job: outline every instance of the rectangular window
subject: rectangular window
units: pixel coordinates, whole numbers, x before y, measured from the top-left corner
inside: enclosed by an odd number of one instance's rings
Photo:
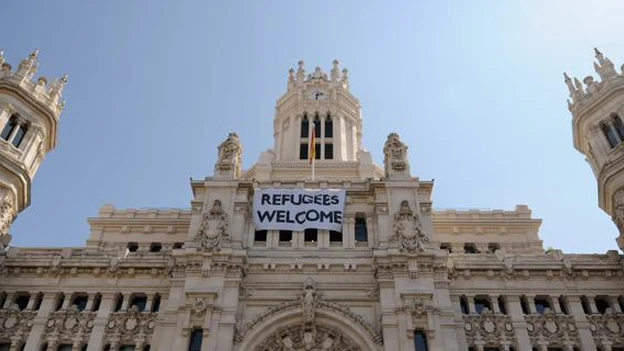
[[[91,309],[91,311],[98,311],[100,306],[102,297],[99,293],[94,296],[94,300]]]
[[[463,296],[460,296],[460,308],[462,312],[462,314],[466,315],[470,314],[469,306],[467,298],[465,295],[461,295]]]
[[[526,296],[522,295],[520,298],[521,310],[522,308],[523,313],[527,315],[531,313],[530,312],[528,302]]]
[[[546,308],[551,309],[551,307],[550,303],[547,298],[540,298],[536,297],[534,300],[535,304],[536,312],[540,314],[544,314]]]
[[[280,230],[279,233],[279,241],[282,242],[291,242],[292,240],[292,231],[288,230]]]
[[[25,310],[27,307],[30,300],[30,295],[28,294],[22,294],[18,296],[17,297],[15,301],[15,302],[18,306],[20,310]]]
[[[607,309],[612,307],[608,298],[609,297],[602,296],[598,296],[596,297],[595,298],[595,303],[597,310],[600,314],[605,314]]]
[[[299,158],[300,160],[304,160],[308,159],[308,144],[306,143],[301,143],[300,146],[299,154]]]
[[[134,296],[131,301],[130,304],[130,308],[136,306],[138,310],[142,312],[146,310],[145,309],[147,301],[147,297],[142,295],[143,296]]]
[[[342,233],[337,231],[331,231],[329,232],[330,238],[330,242],[342,242],[343,238]]]
[[[13,147],[14,145],[17,149],[18,148],[23,140],[25,135],[27,131],[27,127],[24,125],[20,125],[20,126],[14,137],[12,141]]]
[[[123,298],[124,298],[122,294],[118,294],[116,298],[116,304],[115,302],[114,312],[117,312],[121,310],[123,303]]]
[[[590,315],[592,314],[592,311],[590,307],[589,302],[586,296],[581,296],[581,303],[583,310],[585,314]]]
[[[324,155],[326,160],[330,160],[333,159],[333,144],[329,143],[327,143],[324,145],[325,151],[325,155]]]
[[[15,128],[17,124],[16,120],[15,119],[11,119],[5,126],[5,127],[0,135],[1,138],[5,140],[8,140],[11,134]]]
[[[482,314],[485,308],[486,308],[491,311],[491,307],[489,299],[482,297],[475,297],[474,300],[475,310],[477,314]]]
[[[368,237],[366,219],[362,216],[357,216],[355,219],[355,238],[356,242],[364,242],[368,241]]]
[[[414,332],[414,341],[415,351],[429,351],[428,346],[427,339],[425,331],[421,330],[417,330],[415,331]]]
[[[307,242],[316,242],[318,239],[318,230],[313,228],[309,228],[304,230],[304,241]]]
[[[57,311],[61,310],[62,307],[64,302],[65,297],[63,293],[60,293],[58,297],[57,298],[57,302],[55,310]]]
[[[1,343],[0,346],[0,351],[9,351],[10,349],[10,343]]]
[[[79,296],[75,296],[72,302],[72,305],[74,305],[77,307],[78,311],[83,311],[86,307],[88,299],[88,296],[82,295],[77,295]]]
[[[119,351],[135,351],[135,346],[133,345],[122,345],[119,349]],[[71,351],[71,348],[70,349]]]
[[[267,230],[256,230],[254,234],[254,242],[266,242],[267,240]]]
[[[464,246],[464,252],[468,254],[476,254],[477,252],[477,250],[475,244],[471,243],[466,243]]]
[[[70,344],[61,344],[57,349],[57,351],[72,351],[72,345]]]
[[[203,334],[202,329],[194,329],[191,334],[190,339],[188,351],[201,351],[201,346],[203,338]]]
[[[317,142],[316,144],[315,142],[315,159],[320,159],[321,157],[321,144]]]

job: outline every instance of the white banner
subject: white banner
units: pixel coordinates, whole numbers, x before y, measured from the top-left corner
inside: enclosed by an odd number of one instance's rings
[[[301,231],[308,228],[342,231],[342,224],[346,193],[346,189],[261,189],[255,188],[253,214],[254,223],[257,230],[284,230]]]

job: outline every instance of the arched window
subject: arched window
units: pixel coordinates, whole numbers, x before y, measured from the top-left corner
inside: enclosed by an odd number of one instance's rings
[[[9,120],[0,134],[0,137],[4,140],[8,140],[14,130],[17,126],[18,124],[18,120],[16,115],[12,115]]]
[[[333,122],[330,114],[328,113],[325,120],[325,138],[332,138],[333,136]]]
[[[620,140],[624,140],[624,125],[621,119],[618,115],[613,115],[612,120],[613,118],[613,126],[614,126],[616,130]]]
[[[611,148],[614,148],[619,142],[619,141],[614,133],[612,128],[607,124],[602,122],[601,127],[601,128],[604,134],[608,141]]]
[[[19,147],[25,136],[28,129],[28,125],[26,124],[21,124],[12,141],[13,147],[14,145],[17,149]]]
[[[318,114],[317,112],[314,118],[314,124],[315,136],[316,138],[320,138],[321,136],[321,124],[320,119]]]
[[[309,120],[307,114],[304,114],[303,119],[302,117],[301,128],[300,137],[303,138],[308,138],[309,136]]]

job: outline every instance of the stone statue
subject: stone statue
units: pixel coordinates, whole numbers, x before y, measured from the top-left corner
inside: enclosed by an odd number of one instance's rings
[[[624,189],[620,189],[614,194],[613,199],[613,205],[615,209],[613,213],[612,220],[616,225],[620,233],[624,233]]]
[[[429,240],[428,234],[423,230],[420,219],[420,216],[412,211],[407,200],[401,202],[399,211],[393,215],[393,241],[399,244],[399,248],[412,252],[417,251],[424,251]]]
[[[221,200],[215,200],[210,211],[204,214],[203,221],[194,239],[194,241],[199,243],[201,250],[210,251],[221,249],[222,239],[229,239],[229,230],[228,215],[222,210]]]
[[[302,312],[303,316],[302,318],[304,324],[313,324],[315,319],[315,313],[317,297],[316,292],[315,282],[312,278],[308,278],[304,285],[304,290],[301,296],[301,300]]]
[[[410,176],[410,169],[407,154],[408,147],[401,141],[399,135],[396,133],[390,133],[388,136],[384,146],[384,165],[386,177],[393,178],[397,177],[402,178]]]
[[[0,250],[8,245],[11,237],[9,234],[9,230],[13,222],[17,215],[16,206],[16,202],[15,197],[10,190],[6,189],[4,198],[0,204]]]
[[[218,146],[218,160],[215,166],[215,176],[232,179],[240,178],[242,174],[242,158],[243,148],[239,138],[236,133],[229,133],[227,139]]]

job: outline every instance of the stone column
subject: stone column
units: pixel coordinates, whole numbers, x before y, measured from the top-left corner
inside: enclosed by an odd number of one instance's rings
[[[72,295],[71,297],[71,292],[63,292],[64,299],[61,308],[61,310],[66,310],[66,309],[71,306],[69,305],[71,301]]]
[[[94,320],[94,325],[89,338],[87,351],[101,351],[104,344],[104,336],[109,314],[113,309],[116,302],[116,293],[102,293],[100,307]]]
[[[568,300],[570,312],[574,317],[576,326],[578,330],[580,339],[581,347],[582,351],[596,351],[596,345],[593,338],[589,325],[582,306],[581,301],[579,296],[568,296]]]
[[[396,315],[395,292],[394,282],[392,277],[380,277],[379,280],[380,298],[381,312],[381,325],[384,341],[384,351],[394,351],[401,350],[400,343],[401,345],[398,327],[398,319]]]
[[[529,296],[527,295],[526,297],[527,303],[529,310],[529,314],[536,314],[537,312],[534,298],[536,297],[534,296]]]
[[[365,220],[366,220],[367,229],[368,233],[368,237],[367,239],[369,248],[370,247],[375,247],[376,244],[377,246],[377,237],[378,239],[376,228],[376,223],[375,216],[371,214],[366,214]]]
[[[39,310],[33,321],[33,325],[25,346],[24,350],[40,350],[42,345],[46,324],[50,314],[53,311],[56,300],[56,294],[52,292],[44,292],[42,302]]]
[[[495,314],[500,314],[501,312],[499,308],[498,301],[498,295],[491,295],[489,296],[491,307],[492,305],[492,312]]]
[[[346,248],[355,248],[355,229],[354,231],[355,225],[355,218],[351,216],[344,218],[344,221],[343,228],[347,227],[346,228],[346,232],[343,233],[343,247]]]
[[[526,328],[526,323],[523,312],[521,307],[520,300],[518,296],[508,296],[507,298],[509,314],[510,314],[515,329],[516,339],[519,347],[517,351],[532,351],[531,345],[527,329]]]
[[[597,314],[598,312],[598,310],[595,303],[595,296],[587,296],[587,300],[589,305],[590,310],[590,314]]]
[[[470,295],[471,296],[466,296],[467,298],[469,313],[470,314],[477,314],[477,312],[474,303],[474,296]]]

